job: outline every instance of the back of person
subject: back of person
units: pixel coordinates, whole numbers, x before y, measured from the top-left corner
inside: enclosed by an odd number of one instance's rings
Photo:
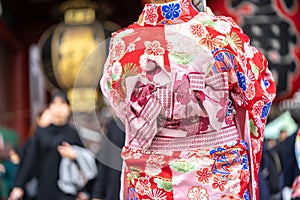
[[[202,197],[208,199],[255,199],[258,194],[257,185],[257,177],[264,126],[272,101],[275,97],[275,83],[270,72],[267,68],[267,61],[260,51],[250,45],[249,39],[229,17],[215,16],[211,13],[198,12],[189,0],[165,1],[154,1],[150,4],[146,4],[138,22],[133,24],[113,35],[109,54],[101,81],[101,88],[104,95],[110,102],[114,111],[123,122],[126,129],[126,142],[122,152],[124,163],[122,178],[122,198],[132,198],[147,199],[160,198],[181,200],[188,198],[193,199]]]
[[[112,168],[104,163],[101,159],[98,164],[98,176],[94,183],[92,195],[93,200],[103,199],[112,200],[119,200],[119,194],[121,183],[121,171],[117,169]],[[101,157],[103,159],[108,159],[112,160],[113,159],[117,162],[122,159],[120,155],[112,155],[112,152],[110,152],[110,141],[114,145],[121,149],[124,145],[125,141],[125,133],[118,127],[118,123],[116,123],[116,119],[111,119],[106,125],[106,129],[107,131],[106,136],[109,141],[105,141],[105,143],[101,145],[100,153],[107,156]],[[122,162],[119,162],[119,168],[122,169]]]
[[[281,192],[284,186],[284,178],[280,158],[277,152],[273,149],[270,149],[266,151],[266,155],[268,162],[268,164],[267,162],[269,172],[267,178],[269,189],[271,197],[272,200],[281,200],[282,198]]]

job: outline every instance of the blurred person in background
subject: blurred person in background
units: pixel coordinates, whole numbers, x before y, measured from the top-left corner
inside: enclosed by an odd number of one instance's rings
[[[13,182],[17,169],[17,167],[20,161],[20,159],[18,151],[18,145],[19,141],[18,134],[13,130],[7,127],[4,127],[0,126],[0,185],[1,183],[0,198],[2,200],[6,200],[8,197],[11,190],[13,186]]]
[[[283,129],[281,129],[279,135],[278,141],[279,143],[284,141],[288,136],[288,134],[287,130]]]
[[[38,200],[75,200],[79,192],[87,181],[93,178],[97,175],[95,161],[89,152],[85,149],[83,144],[76,129],[69,124],[71,113],[69,102],[65,93],[59,90],[55,90],[52,95],[47,112],[49,112],[45,120],[40,121],[37,126],[33,137],[28,146],[19,169],[17,178],[15,180],[14,187],[10,195],[9,200],[17,200],[23,197],[26,184],[32,176],[31,171],[33,170],[37,170],[36,175],[38,183],[36,198]]]
[[[105,127],[106,132],[106,136],[109,141],[104,140],[104,141],[101,145],[100,153],[102,154],[101,158],[98,163],[98,175],[94,183],[92,193],[92,200],[119,200],[119,194],[121,183],[121,173],[120,169],[122,168],[122,163],[121,154],[113,155],[109,147],[111,145],[115,145],[121,150],[124,145],[125,141],[125,133],[121,129],[116,122],[116,120],[119,121],[119,119],[112,119],[108,121]],[[116,162],[119,169],[115,169],[102,162],[104,158],[105,161],[110,160],[110,162]]]

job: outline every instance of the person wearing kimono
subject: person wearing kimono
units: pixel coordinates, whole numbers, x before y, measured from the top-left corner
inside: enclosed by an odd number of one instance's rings
[[[124,122],[126,135],[125,145],[122,150],[123,166],[120,199],[173,199],[177,200],[188,199],[258,199],[258,172],[260,165],[264,130],[269,111],[276,94],[276,86],[265,57],[258,49],[250,45],[250,39],[230,17],[216,16],[209,12],[200,12],[190,0],[178,0],[168,2],[156,1],[145,5],[138,21],[112,34],[109,55],[104,67],[104,72],[100,82],[102,91],[116,114]]]

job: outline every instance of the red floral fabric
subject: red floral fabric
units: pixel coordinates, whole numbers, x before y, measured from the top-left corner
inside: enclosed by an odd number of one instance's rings
[[[275,96],[276,88],[272,75],[267,67],[267,60],[259,50],[250,45],[250,40],[231,18],[222,16],[212,16],[205,13],[199,13],[188,0],[179,0],[164,4],[146,4],[141,16],[142,22],[133,24],[113,34],[110,46],[110,53],[106,63],[101,83],[102,92],[110,103],[117,116],[124,122],[126,130],[126,146],[134,151],[139,150],[144,154],[148,152],[154,153],[158,152],[163,155],[169,152],[213,151],[223,147],[229,142],[244,141],[245,151],[238,151],[238,146],[230,147],[239,152],[237,162],[242,166],[247,165],[249,169],[243,168],[239,171],[239,177],[247,177],[249,172],[250,186],[245,190],[245,178],[239,178],[237,190],[230,193],[235,197],[256,199],[258,194],[257,174],[260,162],[264,128],[270,107]],[[184,173],[175,167],[171,174],[178,173],[194,180],[194,184],[188,188],[178,183],[181,187],[180,192],[190,199],[197,199],[194,193],[204,197],[211,195],[221,198],[229,188],[224,185],[233,183],[225,176],[217,177],[208,175],[202,177],[203,172],[213,173],[213,168],[202,168],[197,165],[188,173]],[[140,173],[139,184],[133,184],[124,191],[125,197],[131,199],[151,199],[150,189],[155,186],[156,190],[151,192],[158,192],[156,179],[144,171]],[[164,195],[162,199],[181,199],[176,194],[176,185],[172,182],[172,189],[164,188],[163,192],[171,192],[172,196]],[[166,165],[160,178],[173,179],[169,173],[172,157],[169,161],[165,161]],[[133,160],[128,160],[123,166],[131,171],[123,174],[132,174],[135,167]],[[217,162],[221,162],[223,157],[228,161],[229,157],[224,154],[215,158]],[[205,182],[209,176],[209,185],[203,185],[198,182]],[[232,165],[228,163],[228,172],[232,174]],[[125,185],[129,179],[123,175]],[[218,195],[210,189],[218,189]],[[187,166],[194,162],[190,158]]]

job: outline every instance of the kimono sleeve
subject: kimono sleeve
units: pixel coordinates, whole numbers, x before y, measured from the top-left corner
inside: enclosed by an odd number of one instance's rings
[[[270,108],[276,95],[276,84],[272,75],[268,67],[268,62],[265,56],[256,48],[250,45],[250,39],[232,20],[228,19],[227,23],[231,25],[231,30],[229,34],[220,36],[219,37],[222,41],[226,41],[224,48],[214,51],[214,56],[216,61],[215,68],[216,71],[221,72],[227,71],[228,75],[230,94],[230,98],[233,103],[235,111],[235,118],[240,131],[241,138],[248,143],[249,151],[249,162],[251,174],[251,190],[250,192],[253,199],[258,198],[258,172],[260,165],[262,150],[262,143],[264,135],[264,130]]]
[[[122,71],[122,66],[118,65],[118,61],[115,56],[117,54],[116,45],[116,41],[114,37],[113,36],[110,42],[109,54],[104,65],[103,73],[102,77],[100,81],[100,85],[102,92],[115,114],[124,122],[125,116],[125,89],[126,88],[122,87],[121,80],[114,80],[116,79],[116,75],[114,75],[113,70],[116,72],[121,71]]]
[[[225,35],[216,36],[226,42],[225,43],[222,48],[218,49],[213,52],[216,61],[214,66],[216,71],[221,72],[228,71],[228,76],[231,99],[237,109],[241,109],[248,112],[249,116],[251,133],[254,137],[259,138],[263,136],[263,132],[267,117],[273,101],[276,95],[276,85],[273,77],[268,67],[268,62],[266,58],[258,48],[251,46],[249,37],[243,33],[242,29],[237,26],[230,18],[227,22],[231,27],[231,32]]]

